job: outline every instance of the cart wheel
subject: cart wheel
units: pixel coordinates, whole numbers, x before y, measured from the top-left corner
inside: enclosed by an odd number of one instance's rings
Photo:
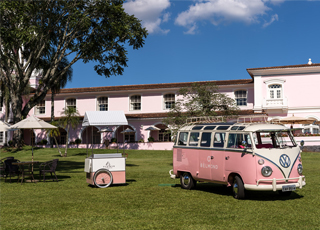
[[[113,177],[110,171],[106,169],[99,169],[99,170],[95,172],[93,179],[95,186],[101,188],[105,188],[111,185],[112,183]]]

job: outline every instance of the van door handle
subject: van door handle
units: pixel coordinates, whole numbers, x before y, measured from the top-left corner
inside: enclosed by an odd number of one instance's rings
[[[229,156],[225,157],[226,160],[230,159],[229,158]]]
[[[211,159],[214,159],[214,156],[211,156]]]

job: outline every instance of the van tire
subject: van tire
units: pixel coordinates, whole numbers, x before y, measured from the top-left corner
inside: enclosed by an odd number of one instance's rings
[[[242,177],[236,176],[235,175],[232,186],[233,197],[236,199],[244,199],[245,195],[245,191],[243,182],[241,178]]]
[[[181,188],[190,190],[195,186],[196,182],[188,172],[183,172],[180,177],[180,180]]]

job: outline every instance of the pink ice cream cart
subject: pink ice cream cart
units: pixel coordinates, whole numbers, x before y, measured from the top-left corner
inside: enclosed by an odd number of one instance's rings
[[[85,167],[84,171],[86,172],[86,181],[90,184],[100,188],[105,188],[113,184],[121,184],[126,183],[126,175],[125,171],[126,161],[126,157],[122,157],[122,153],[113,153],[111,154],[93,154],[85,159]]]

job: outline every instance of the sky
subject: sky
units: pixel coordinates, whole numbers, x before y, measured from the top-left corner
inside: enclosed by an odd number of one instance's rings
[[[66,88],[74,88],[163,83],[186,82],[217,80],[251,79],[246,69],[251,68],[267,67],[288,65],[307,64],[310,58],[313,63],[320,63],[320,1],[272,0],[190,0],[186,1],[178,0],[127,0],[124,4],[125,12],[134,15],[141,20],[142,26],[147,28],[149,34],[143,47],[137,50],[128,47],[128,66],[124,70],[123,75],[113,76],[109,78],[96,74],[94,70],[95,63],[84,64],[80,61],[73,65],[73,80],[67,83]]]

